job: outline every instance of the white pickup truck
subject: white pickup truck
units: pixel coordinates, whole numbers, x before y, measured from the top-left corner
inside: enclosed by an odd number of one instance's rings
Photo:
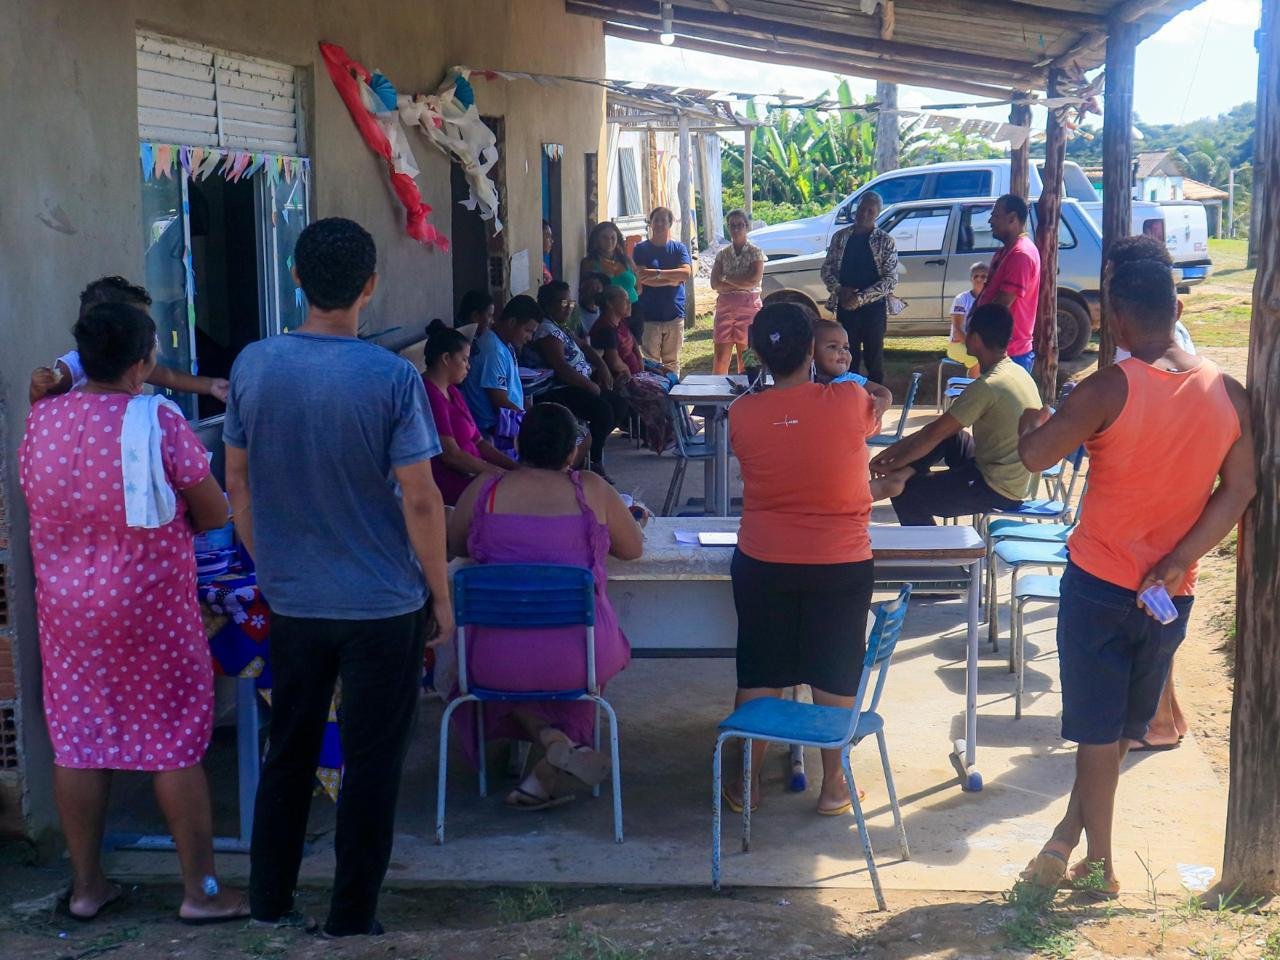
[[[901,202],[999,196],[1009,191],[1011,163],[1007,158],[953,162],[898,169],[873,178],[829,211],[821,215],[754,230],[750,239],[772,259],[814,254],[826,250],[834,232],[851,222],[852,213],[860,196],[869,189],[880,195],[886,207]],[[1203,206],[1194,202],[1159,203],[1133,200],[1131,234],[1147,234],[1164,241],[1177,269],[1179,284],[1187,287],[1205,281],[1213,268],[1208,251],[1207,219]],[[1085,212],[1101,229],[1102,203],[1086,175],[1076,163],[1066,162],[1064,172],[1064,195],[1078,201]],[[1037,198],[1041,191],[1040,169],[1044,160],[1033,159],[1029,170],[1030,197]]]

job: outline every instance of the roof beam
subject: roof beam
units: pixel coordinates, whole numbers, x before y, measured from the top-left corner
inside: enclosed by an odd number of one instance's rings
[[[942,14],[958,15],[975,21],[992,20],[1043,30],[1081,32],[1091,29],[1102,29],[1105,25],[1105,18],[1088,13],[1065,11],[1016,0],[896,0],[897,12],[905,22],[915,17]],[[844,16],[825,15],[818,11],[809,19],[828,27],[834,27],[842,23],[856,23],[865,18],[855,3],[844,5]],[[735,12],[762,15],[765,8],[763,3],[737,2]]]
[[[696,32],[702,36],[711,36],[709,30],[769,40],[785,40],[799,45],[824,48],[832,53],[888,58],[897,61],[912,61],[932,65],[946,65],[997,74],[1011,81],[1019,78],[1032,79],[1037,73],[1033,64],[1013,59],[976,55],[961,51],[827,30],[763,18],[738,15],[728,17],[718,12],[679,7],[675,11],[675,24],[699,28]],[[622,15],[621,20],[641,26],[660,25],[659,9],[649,0],[569,0],[565,6],[569,12],[611,19]],[[868,28],[875,29],[876,24],[868,17]]]
[[[834,73],[867,77],[905,85],[924,86],[982,97],[1007,101],[1012,94],[1011,86],[986,85],[973,81],[932,73],[915,73],[887,67],[877,61],[860,61],[832,56],[780,52],[744,47],[732,42],[720,42],[681,37],[678,47],[734,58],[817,69]],[[657,35],[647,28],[635,28],[613,22],[605,22],[603,30],[608,35],[641,42],[658,43]],[[567,4],[572,14],[574,4],[571,0]]]

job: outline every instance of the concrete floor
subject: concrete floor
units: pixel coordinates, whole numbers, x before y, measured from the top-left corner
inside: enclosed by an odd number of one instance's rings
[[[732,660],[636,660],[607,691],[620,717],[626,843],[612,843],[610,793],[594,799],[585,791],[567,807],[539,814],[508,812],[501,801],[512,783],[495,767],[489,798],[477,797],[475,776],[457,755],[451,763],[447,844],[433,844],[439,701],[424,701],[404,780],[390,880],[430,884],[539,882],[576,884],[699,885],[709,883],[711,754],[717,722],[730,710],[735,680]],[[1074,749],[1059,738],[1057,670],[1052,609],[1030,609],[1025,717],[1014,721],[1006,638],[996,653],[985,643],[980,673],[979,764],[986,786],[979,794],[963,792],[948,756],[950,742],[962,733],[964,692],[963,606],[959,599],[914,599],[883,703],[890,754],[912,855],[901,861],[874,745],[869,741],[854,751],[854,776],[865,790],[870,835],[886,890],[903,889],[1000,891],[1007,888],[1062,814],[1073,773]],[[1226,794],[1191,736],[1177,751],[1133,756],[1121,778],[1115,843],[1121,877],[1130,890],[1147,887],[1144,860],[1162,889],[1177,890],[1179,864],[1219,866]],[[816,752],[808,756],[809,790],[803,794],[786,792],[786,761],[780,750],[767,759],[763,804],[754,816],[752,853],[739,852],[740,819],[725,810],[725,885],[863,887],[869,880],[852,818],[825,818],[814,815],[820,768]],[[614,437],[608,461],[621,489],[660,507],[671,471],[671,459],[633,450]],[[223,731],[209,754],[219,832],[235,831],[235,741]],[[112,830],[158,830],[161,825],[142,779],[124,778],[112,815]],[[332,874],[333,804],[318,797],[309,824],[315,841],[303,867],[303,880],[324,884]],[[176,868],[172,854],[119,852],[108,863],[115,876],[169,874]],[[219,870],[232,879],[247,875],[248,857],[223,854]],[[692,469],[683,495],[701,496],[701,472]]]

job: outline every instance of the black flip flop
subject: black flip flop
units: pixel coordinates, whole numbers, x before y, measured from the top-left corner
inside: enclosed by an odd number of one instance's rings
[[[1135,741],[1136,745],[1129,748],[1128,753],[1151,752],[1163,752],[1175,749],[1181,745],[1181,739],[1172,743],[1164,744],[1152,744],[1143,737]]]

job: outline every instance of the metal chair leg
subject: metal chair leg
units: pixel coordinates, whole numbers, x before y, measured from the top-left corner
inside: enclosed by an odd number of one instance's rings
[[[662,516],[671,516],[674,505],[678,502],[678,498],[683,485],[684,478],[688,463],[687,458],[677,457],[671,480],[662,511]]]
[[[615,843],[624,843],[622,820],[622,798],[620,764],[620,752],[618,726],[616,715],[612,707],[607,701],[597,699],[597,745],[599,740],[599,713],[601,709],[608,715],[610,727],[611,780],[613,798],[614,836]]]
[[[749,852],[750,844],[751,820],[751,806],[752,748],[753,741],[749,739],[744,739],[743,744],[743,820],[742,849],[744,853]]]
[[[712,890],[720,891],[722,795],[722,751],[726,736],[722,735],[717,738],[713,753],[713,767],[712,790],[713,795],[712,840]]]
[[[1019,598],[1014,600],[1014,607],[1012,611],[1016,668],[1017,675],[1015,689],[1015,719],[1021,719],[1024,688],[1025,664],[1025,636],[1024,613],[1025,600]]]
[[[595,702],[595,716],[593,746],[594,750],[598,753],[600,749],[601,735],[600,731],[601,719],[601,701],[597,699]],[[601,791],[600,784],[597,783],[592,789],[592,797],[599,798]]]
[[[1016,672],[1016,653],[1014,649],[1013,622],[1013,609],[1016,603],[1017,585],[1020,570],[1020,566],[1016,565],[1011,568],[1010,593],[1010,627],[1011,631],[1009,657],[1008,667],[1011,674]]]
[[[477,701],[476,708],[477,720],[476,724],[478,744],[479,784],[479,794],[481,798],[487,797],[487,767],[486,742],[484,724],[484,712],[483,703]]]
[[[448,745],[449,727],[452,714],[461,703],[466,702],[463,698],[457,698],[447,706],[441,720],[438,757],[436,836],[436,844],[443,844],[445,819]]]
[[[863,849],[879,911],[886,911],[887,907],[879,879],[872,848],[856,786],[852,773],[848,747],[842,751],[842,762],[855,816],[859,836]]]
[[[886,786],[898,836],[901,855],[904,860],[910,860],[910,852],[889,761],[886,741],[883,729],[876,731],[876,736],[882,763]]]

